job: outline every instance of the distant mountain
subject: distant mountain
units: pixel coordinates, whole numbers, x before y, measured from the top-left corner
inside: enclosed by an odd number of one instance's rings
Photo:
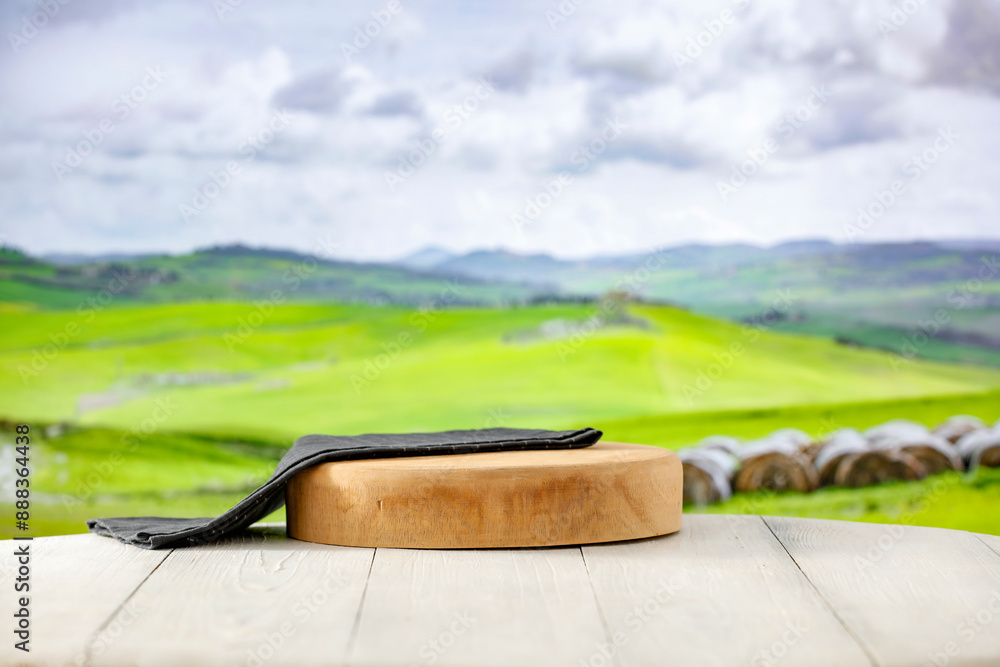
[[[541,254],[519,254],[501,250],[483,250],[457,255],[441,248],[428,248],[390,264],[360,263],[317,258],[296,251],[235,245],[211,247],[184,255],[107,255],[97,258],[63,255],[41,260],[9,248],[0,248],[0,302],[26,302],[53,308],[78,308],[103,292],[113,293],[115,303],[211,300],[242,301],[279,298],[283,301],[333,301],[355,303],[447,306],[510,305],[557,301],[595,301],[610,289],[623,289],[644,300],[673,303],[694,311],[786,331],[825,336],[841,342],[942,360],[1000,364],[1000,275],[993,275],[1000,241],[953,241],[838,245],[822,240],[803,240],[762,247],[745,244],[690,244],[647,253],[568,260]]]
[[[423,249],[394,262],[394,264],[408,268],[419,269],[431,269],[455,257],[453,253],[439,247],[432,246]]]
[[[152,254],[138,253],[112,253],[88,255],[86,254],[62,253],[53,253],[40,256],[40,259],[46,262],[57,265],[66,266],[74,266],[94,263],[107,262],[121,262],[130,261],[152,256]]]
[[[647,253],[568,260],[541,254],[519,254],[504,250],[481,250],[459,255],[432,246],[391,264],[360,263],[314,258],[297,251],[239,245],[217,246],[178,256],[154,255],[101,257],[57,256],[61,263],[31,258],[11,249],[0,254],[0,300],[24,300],[51,304],[78,304],[80,294],[101,289],[118,272],[134,272],[121,297],[140,300],[238,299],[257,298],[279,288],[295,299],[412,303],[432,298],[454,280],[466,286],[455,303],[525,303],[544,298],[595,298],[612,288],[624,288],[647,300],[668,301],[717,315],[741,317],[758,312],[782,290],[792,290],[797,311],[832,313],[908,326],[933,308],[955,306],[948,303],[949,293],[978,275],[985,254],[997,253],[1000,241],[950,241],[837,245],[823,240],[801,240],[765,247],[742,244],[688,244]],[[1000,292],[991,286],[963,299],[963,322],[972,319],[970,305],[992,311],[998,307]],[[974,332],[998,337],[985,327]]]
[[[974,277],[985,252],[994,252],[1000,242],[917,242],[838,245],[825,240],[804,240],[763,247],[741,244],[710,245],[690,244],[638,254],[565,260],[542,254],[519,254],[501,250],[472,252],[435,263],[432,270],[490,281],[528,283],[573,294],[599,295],[624,279],[633,291],[648,297],[678,301],[696,307],[707,302],[755,302],[767,292],[791,284],[833,294],[848,299],[868,290],[885,291],[886,286],[920,288],[950,280],[959,281]],[[656,267],[651,273],[642,267]]]
[[[556,259],[545,254],[523,255],[500,250],[492,251],[483,250],[461,255],[440,263],[433,268],[437,271],[468,276],[486,280],[514,282],[524,282],[544,286],[549,289],[563,287],[569,280],[576,266],[575,263]]]
[[[959,239],[957,240],[952,240],[934,241],[934,244],[943,248],[965,250],[977,250],[985,252],[1000,252],[1000,240],[996,239]]]
[[[131,259],[93,260],[61,265],[28,257],[15,251],[0,252],[0,301],[30,302],[58,308],[75,307],[112,287],[116,301],[162,301],[279,299],[290,301],[330,301],[409,305],[437,303],[437,307],[461,305],[524,303],[543,297],[544,289],[527,285],[489,281],[472,276],[416,270],[395,265],[357,263],[317,258],[294,251],[233,245],[214,247],[179,256],[151,255]]]
[[[842,246],[826,240],[818,239],[806,239],[786,242],[772,246],[767,249],[770,253],[787,257],[825,254],[837,252]]]
[[[581,289],[587,292],[602,291],[607,287],[599,286],[590,279],[608,272],[632,271],[645,264],[651,256],[656,255],[671,269],[690,269],[711,270],[758,261],[772,261],[782,258],[802,257],[838,253],[843,247],[824,240],[805,240],[785,243],[768,248],[746,244],[724,244],[720,245],[692,244],[660,249],[640,254],[599,256],[577,260],[561,260],[545,254],[520,254],[502,250],[480,250],[433,263],[434,270],[492,280],[527,282],[574,291]]]

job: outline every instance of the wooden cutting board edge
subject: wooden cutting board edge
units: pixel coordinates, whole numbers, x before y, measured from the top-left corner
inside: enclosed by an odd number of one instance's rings
[[[322,464],[296,475],[286,489],[288,535],[298,540],[343,546],[439,549],[540,547],[602,543],[665,535],[681,529],[682,466],[675,453],[664,448],[602,441],[588,448],[380,459]]]

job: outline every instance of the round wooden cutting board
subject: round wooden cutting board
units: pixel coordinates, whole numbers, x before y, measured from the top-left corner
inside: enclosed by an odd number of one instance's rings
[[[522,451],[336,462],[318,465],[295,476],[286,488],[288,535],[299,540],[343,546],[416,548],[502,548],[586,544],[643,538],[676,532],[682,524],[682,465],[673,451],[657,447],[603,441],[583,449]]]

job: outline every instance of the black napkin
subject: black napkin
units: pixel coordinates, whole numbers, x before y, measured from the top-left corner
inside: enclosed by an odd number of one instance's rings
[[[563,431],[494,428],[490,429],[404,434],[372,434],[353,436],[306,435],[298,439],[281,460],[268,481],[220,517],[188,519],[181,518],[135,517],[92,519],[87,521],[89,531],[146,549],[171,548],[208,543],[245,528],[283,506],[285,501],[284,488],[290,478],[305,469],[325,462],[394,457],[522,450],[582,448],[592,445],[600,439],[602,432],[591,428]]]

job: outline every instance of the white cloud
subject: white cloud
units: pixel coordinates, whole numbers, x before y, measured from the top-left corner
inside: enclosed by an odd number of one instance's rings
[[[244,242],[310,249],[317,237],[333,235],[345,257],[387,259],[432,243],[460,250],[497,246],[567,255],[635,251],[676,241],[770,241],[807,236],[842,238],[843,226],[946,126],[962,136],[869,232],[871,239],[946,235],[996,236],[1000,207],[992,177],[1000,166],[1000,76],[995,69],[1000,33],[1000,4],[995,0],[925,3],[901,20],[891,1],[787,0],[772,3],[639,1],[611,5],[583,4],[552,31],[544,14],[558,3],[527,1],[499,5],[409,4],[348,63],[341,51],[384,5],[337,7],[302,1],[281,4],[243,3],[220,19],[208,3],[164,0],[156,3],[116,2],[95,13],[85,8],[67,12],[19,48],[0,52],[0,224],[7,239],[32,251],[184,250],[213,243]],[[781,146],[727,202],[719,197],[718,186],[751,151],[777,136]],[[231,160],[241,171],[201,214],[185,222],[178,209]],[[574,181],[520,233],[510,217],[564,169]],[[51,167],[109,117],[115,128],[61,183]],[[391,192],[384,176],[439,127],[446,134],[418,169]],[[597,159],[576,172],[571,156],[617,117],[627,128]],[[142,81],[148,67],[162,67],[167,77],[122,119],[111,106]],[[283,107],[295,117],[248,161],[240,148]],[[832,94],[786,137],[779,124],[802,108],[818,85]],[[12,3],[0,13],[4,31],[18,30],[32,3]],[[496,88],[470,110],[459,107],[490,74]]]

